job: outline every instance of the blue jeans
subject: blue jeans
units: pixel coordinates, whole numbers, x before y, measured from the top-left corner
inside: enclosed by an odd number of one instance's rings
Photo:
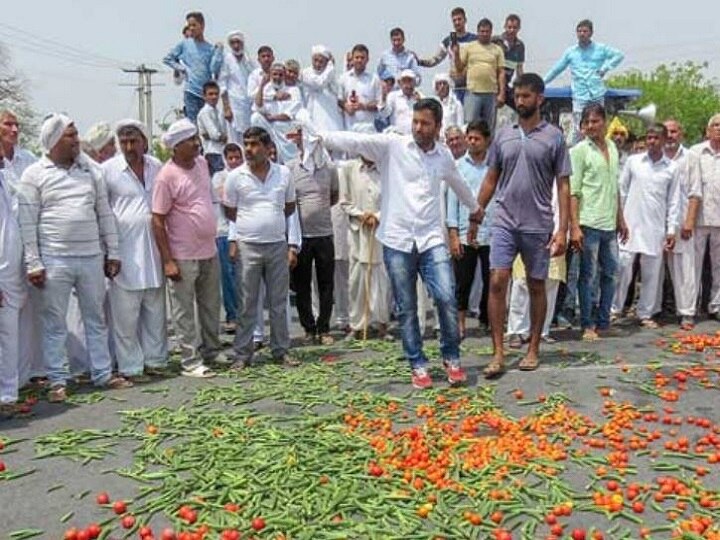
[[[43,304],[43,353],[49,381],[54,385],[64,385],[69,377],[69,373],[65,349],[67,334],[66,318],[69,300],[73,287],[76,291],[85,331],[86,344],[91,366],[91,379],[95,385],[102,386],[110,380],[112,366],[108,346],[108,336],[104,308],[105,295],[104,256],[99,255],[84,257],[43,257],[46,270],[46,282],[42,290]]]
[[[616,277],[618,265],[618,251],[616,230],[605,231],[583,226],[582,230],[584,236],[583,249],[580,260],[578,287],[582,329],[596,327],[601,330],[609,328],[610,323],[610,312],[615,291]],[[600,290],[597,320],[592,321],[593,295],[599,266],[599,286]]]
[[[402,337],[403,350],[413,369],[426,366],[427,360],[422,349],[422,341],[417,314],[417,301],[416,284],[419,273],[436,305],[441,331],[440,346],[443,359],[452,362],[459,361],[459,347],[460,339],[457,318],[457,306],[455,294],[455,284],[453,270],[448,251],[444,245],[438,245],[419,254],[415,246],[410,254],[384,246],[383,251],[384,262],[389,275],[394,299],[397,307],[397,315]]]
[[[185,117],[194,123],[196,123],[199,112],[205,103],[203,97],[194,94],[186,91],[184,94],[184,109]]]
[[[236,322],[238,313],[238,300],[236,284],[236,268],[234,263],[229,259],[229,242],[227,236],[216,237],[216,243],[217,247],[221,273],[221,283],[223,304],[226,315],[226,322]]]
[[[467,91],[464,97],[464,105],[465,121],[469,123],[475,120],[484,120],[488,125],[491,131],[494,131],[496,120],[496,101],[497,97],[495,93],[479,93]]]

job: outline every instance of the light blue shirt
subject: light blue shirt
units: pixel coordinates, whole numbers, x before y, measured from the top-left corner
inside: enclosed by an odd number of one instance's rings
[[[603,99],[606,91],[603,76],[610,70],[618,66],[624,58],[624,54],[620,51],[603,44],[592,42],[586,47],[575,45],[567,49],[563,55],[544,77],[545,85],[550,83],[569,67],[571,72],[571,86],[573,102],[585,104]]]
[[[447,201],[446,227],[451,228],[457,228],[462,243],[466,245],[470,213],[469,209],[461,203],[454,191],[448,190]],[[462,177],[476,199],[488,168],[486,159],[478,165],[467,153],[455,162]],[[478,243],[482,245],[489,245],[490,233],[490,227],[492,223],[494,199],[488,205],[484,219],[478,230]]]
[[[399,82],[399,77],[401,72],[406,69],[412,70],[416,75],[416,83],[419,87],[421,80],[420,69],[416,57],[411,52],[406,49],[399,53],[395,53],[392,49],[388,49],[381,54],[377,68],[377,72],[380,77],[385,73],[390,73],[396,81],[396,86]]]
[[[199,42],[189,37],[179,42],[167,55],[162,62],[172,69],[180,71],[186,74],[185,91],[198,96],[203,97],[203,85],[207,82],[217,78],[223,59],[222,50],[206,41]]]

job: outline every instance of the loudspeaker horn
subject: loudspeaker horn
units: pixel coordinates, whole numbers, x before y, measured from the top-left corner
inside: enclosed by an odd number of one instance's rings
[[[622,110],[618,111],[618,114],[635,117],[640,119],[645,125],[649,125],[655,122],[657,110],[657,106],[653,103],[651,103],[639,109],[635,110]]]

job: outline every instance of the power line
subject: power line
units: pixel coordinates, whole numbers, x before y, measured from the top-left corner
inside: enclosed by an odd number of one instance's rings
[[[104,63],[111,64],[118,67],[129,63],[117,59],[106,56],[77,47],[63,43],[53,39],[37,35],[17,27],[10,25],[3,21],[1,29],[16,35],[18,39],[31,40],[34,44],[43,43],[56,49],[60,49],[66,53],[88,59],[92,59],[99,63]]]
[[[100,69],[110,69],[117,70],[118,66],[105,63],[101,63],[88,58],[63,52],[51,50],[34,43],[17,39],[2,32],[2,28],[0,26],[0,36],[6,39],[6,45],[11,49],[32,54],[35,54],[59,60],[76,65]]]

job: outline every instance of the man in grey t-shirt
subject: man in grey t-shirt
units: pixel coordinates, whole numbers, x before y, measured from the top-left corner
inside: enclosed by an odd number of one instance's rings
[[[519,77],[513,84],[519,121],[517,125],[507,126],[497,133],[488,155],[488,171],[478,198],[479,205],[484,209],[494,195],[496,207],[492,227],[490,256],[491,278],[490,283],[489,312],[495,356],[485,370],[485,377],[491,378],[504,373],[503,328],[506,312],[507,288],[514,259],[519,253],[525,266],[530,297],[531,330],[528,353],[519,366],[521,370],[533,370],[537,368],[540,337],[546,313],[545,281],[547,277],[550,258],[565,253],[569,210],[569,185],[570,163],[561,130],[540,119],[540,107],[544,99],[544,83],[537,74],[527,73]],[[559,228],[553,236],[552,183],[557,182],[559,209]]]
[[[292,280],[296,294],[296,304],[300,322],[305,331],[307,340],[314,341],[318,336],[323,345],[333,344],[333,339],[329,334],[331,313],[333,306],[335,258],[331,207],[338,202],[338,173],[336,167],[325,150],[317,145],[303,145],[302,133],[299,128],[287,135],[295,141],[299,149],[299,156],[287,163],[295,188],[302,235],[302,249],[298,256],[298,262],[292,273]],[[311,287],[314,263],[319,300],[319,312],[317,316],[313,313]]]

